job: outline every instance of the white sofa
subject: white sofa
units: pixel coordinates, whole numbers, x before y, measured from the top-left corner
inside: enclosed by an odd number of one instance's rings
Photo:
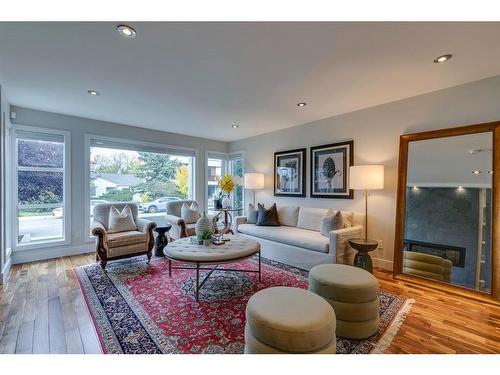
[[[342,229],[331,231],[327,237],[320,234],[321,220],[328,210],[327,209],[283,206],[278,208],[278,219],[281,226],[258,226],[254,224],[247,224],[247,216],[239,216],[235,218],[235,232],[257,240],[261,245],[261,253],[263,257],[307,270],[318,264],[327,263],[333,263],[352,264],[356,251],[349,247],[347,240],[353,238],[359,238],[363,236],[364,214],[349,212],[341,212],[346,219],[346,226]]]

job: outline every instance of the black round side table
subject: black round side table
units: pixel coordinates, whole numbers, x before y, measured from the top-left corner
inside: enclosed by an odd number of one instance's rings
[[[348,242],[351,247],[357,251],[357,253],[355,256],[353,265],[359,268],[365,269],[371,273],[373,273],[372,259],[368,252],[375,250],[378,246],[378,242],[374,240],[366,239],[350,239]]]
[[[164,247],[168,244],[168,239],[166,235],[166,233],[170,230],[172,226],[170,224],[166,224],[168,225],[156,227],[154,230],[158,234],[156,238],[155,245],[155,256],[164,256],[163,251]]]

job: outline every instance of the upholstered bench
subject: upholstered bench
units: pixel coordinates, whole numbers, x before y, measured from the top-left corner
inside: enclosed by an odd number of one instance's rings
[[[377,332],[379,325],[379,314],[378,281],[373,275],[365,270],[352,266],[337,264],[322,264],[312,268],[309,273],[309,290],[323,297],[334,309],[336,316],[336,336],[347,338],[359,339],[368,337]]]
[[[245,344],[245,354],[272,354],[289,353],[334,354],[336,350],[336,338],[335,333],[336,323],[334,310],[324,299],[315,294],[303,289],[287,287],[274,287],[259,291],[249,299],[246,309]]]

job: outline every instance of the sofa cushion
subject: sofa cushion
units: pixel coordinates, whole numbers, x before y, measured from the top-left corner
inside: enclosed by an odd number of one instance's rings
[[[281,206],[277,208],[278,214],[278,220],[280,224],[280,225],[296,227],[297,226],[299,211],[299,207],[287,206]]]
[[[258,211],[253,204],[249,204],[247,219],[247,223],[252,224],[256,224],[257,222],[258,215]]]
[[[188,223],[190,224],[186,224],[186,230],[187,236],[195,236],[196,234],[196,223]]]
[[[329,233],[332,231],[336,230],[343,229],[343,220],[342,213],[339,211],[335,212],[331,211],[327,213],[327,215],[322,218],[321,223],[321,229],[320,231],[323,236],[325,236],[329,237]]]
[[[273,204],[270,209],[265,209],[265,207],[259,203],[258,206],[258,216],[256,225],[259,226],[279,226],[278,215],[276,207],[276,204]]]
[[[183,203],[181,207],[181,217],[185,222],[186,224],[195,223],[199,218],[198,205],[194,202],[189,205],[187,203]]]
[[[120,232],[133,231],[137,230],[137,226],[134,220],[133,214],[131,209],[129,205],[124,206],[121,211],[112,205],[109,209],[108,233],[115,233]]]
[[[110,248],[135,244],[145,243],[147,237],[145,233],[134,230],[128,231],[117,233],[108,233],[108,245]]]
[[[342,211],[343,223],[343,228],[348,228],[353,226],[354,224],[354,214],[355,213],[351,212]]]
[[[242,224],[238,226],[238,231],[245,234],[281,243],[304,248],[319,252],[328,253],[329,249],[329,238],[323,236],[318,232],[295,227],[279,226],[271,227],[259,226],[251,224]]]
[[[299,211],[297,227],[304,229],[307,229],[319,232],[321,227],[321,221],[323,217],[329,211],[328,209],[314,208],[301,207]]]

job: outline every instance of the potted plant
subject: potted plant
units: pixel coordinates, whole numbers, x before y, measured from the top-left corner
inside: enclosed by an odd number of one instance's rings
[[[197,236],[197,238],[200,244],[202,244],[205,246],[209,246],[211,243],[212,238],[213,234],[212,230],[208,229],[203,229]]]

